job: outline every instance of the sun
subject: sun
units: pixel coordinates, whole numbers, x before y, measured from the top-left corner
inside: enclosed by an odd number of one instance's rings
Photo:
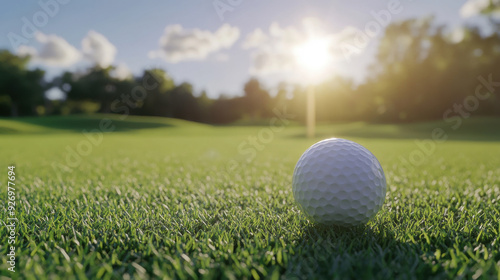
[[[294,50],[294,54],[300,67],[305,67],[309,71],[318,71],[323,70],[330,61],[331,55],[329,49],[329,43],[327,39],[323,38],[311,38],[304,43],[297,46]]]

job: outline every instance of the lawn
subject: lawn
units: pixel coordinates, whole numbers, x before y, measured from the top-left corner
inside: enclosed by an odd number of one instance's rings
[[[41,279],[149,279],[394,279],[439,279],[448,278],[497,279],[500,275],[500,119],[470,119],[455,131],[445,122],[401,125],[340,124],[319,126],[317,139],[303,138],[303,128],[293,125],[273,130],[266,126],[239,126],[215,127],[169,119],[99,116],[88,117],[76,116],[68,118],[55,117],[36,119],[0,120],[0,154],[1,220],[7,224],[7,174],[9,165],[15,164],[16,201],[15,216],[21,222],[16,228],[16,273],[7,271],[8,238],[6,226],[1,228],[0,246],[1,274],[12,278]],[[345,228],[320,226],[309,222],[294,203],[291,186],[293,168],[300,155],[313,143],[326,137],[342,137],[358,142],[374,152],[384,168],[388,184],[386,200],[382,210],[365,227]],[[99,129],[102,118],[110,118],[113,132],[86,135],[81,131]],[[443,128],[449,138],[442,143],[414,139],[429,139],[434,128]]]

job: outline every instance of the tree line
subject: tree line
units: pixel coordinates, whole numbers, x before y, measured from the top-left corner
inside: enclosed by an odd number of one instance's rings
[[[357,84],[350,78],[333,76],[316,87],[317,121],[328,122],[341,121],[408,122],[441,119],[473,109],[475,115],[500,116],[500,96],[495,89],[500,83],[500,32],[485,34],[477,27],[469,26],[452,33],[443,25],[436,25],[431,17],[423,19],[412,19],[390,24],[380,41],[374,61],[369,67],[368,76],[363,83]],[[224,124],[243,119],[256,120],[270,118],[277,106],[286,106],[288,112],[298,121],[304,121],[307,89],[299,84],[282,83],[271,91],[256,78],[252,78],[244,85],[240,96],[211,98],[204,92],[194,92],[192,85],[186,82],[176,83],[165,70],[156,68],[145,70],[140,76],[123,79],[112,77],[113,66],[102,68],[96,65],[84,72],[66,72],[50,81],[44,80],[44,70],[28,68],[29,57],[21,57],[3,49],[0,53],[0,116],[58,115],[95,112],[106,113],[126,113],[134,115],[170,117],[205,123]],[[66,95],[64,100],[49,100],[44,96],[45,90],[56,87]]]

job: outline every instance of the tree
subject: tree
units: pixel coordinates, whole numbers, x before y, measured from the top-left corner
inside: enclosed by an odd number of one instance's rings
[[[33,115],[36,113],[35,108],[38,105],[42,105],[44,100],[44,93],[45,87],[41,84],[43,83],[44,71],[38,69],[32,70],[26,69],[30,58],[27,56],[21,57],[13,54],[6,50],[0,50],[0,99],[4,100],[1,110],[10,110],[10,116],[27,115]],[[9,113],[5,112],[1,113],[5,115]]]
[[[271,99],[268,92],[262,88],[260,82],[256,79],[252,77],[244,86],[244,99],[246,112],[254,119],[261,117],[268,117],[270,113],[270,109],[269,107]]]
[[[191,84],[185,82],[173,88],[169,93],[170,94],[171,114],[172,117],[186,120],[195,121],[201,121],[201,110],[198,104],[196,99],[193,95],[193,88]]]
[[[442,119],[445,113],[456,104],[462,104],[465,99],[474,94],[478,81],[478,76],[496,73],[500,60],[500,37],[496,33],[486,36],[481,35],[480,29],[472,27],[463,28],[463,38],[454,39],[446,31],[445,26],[436,26],[431,18],[408,20],[392,24],[388,26],[379,46],[375,62],[371,67],[372,76],[360,88],[370,92],[370,97],[364,101],[371,105],[368,109],[375,120],[391,122],[400,121],[418,121]],[[473,110],[475,115],[493,114],[498,107],[492,93],[492,98],[482,101],[481,106]]]
[[[247,110],[245,97],[228,98],[222,94],[217,100],[215,100],[210,108],[210,122],[217,124],[227,124],[241,119],[245,109]]]
[[[487,1],[477,1],[477,6],[483,6],[479,8],[479,13],[487,17],[487,18],[498,30],[500,27],[500,16],[499,18],[500,10],[500,1],[498,0],[491,0]]]
[[[118,98],[119,94],[117,88],[118,80],[110,76],[110,72],[114,69],[112,67],[102,68],[99,66],[95,66],[82,73],[75,73],[65,72],[59,77],[55,78],[52,82],[53,85],[59,87],[66,95],[67,100],[83,103],[84,101],[98,103],[99,105],[99,112],[104,113],[111,113],[111,105],[114,100]]]
[[[338,76],[334,76],[318,86],[316,90],[316,117],[318,121],[343,121],[354,120],[356,115],[360,114],[360,108],[362,105],[357,98],[352,80]]]
[[[173,79],[164,70],[157,68],[144,70],[142,77],[136,81],[140,84],[143,85],[147,93],[143,106],[141,107],[139,111],[141,115],[156,116],[172,117],[172,109],[170,99],[170,92],[175,86]]]
[[[214,100],[208,97],[206,91],[202,91],[199,97],[197,97],[197,102],[200,109],[200,114],[201,122],[208,123],[211,121],[210,118],[210,109],[214,102]]]

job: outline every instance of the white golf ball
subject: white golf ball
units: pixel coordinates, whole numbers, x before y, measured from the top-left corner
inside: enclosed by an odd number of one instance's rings
[[[313,220],[319,223],[346,226],[353,226],[367,223],[381,208],[384,202],[386,193],[386,180],[382,167],[374,155],[368,150],[359,144],[345,139],[331,138],[319,142],[310,147],[300,158],[295,168],[293,176],[293,196],[305,214]]]

